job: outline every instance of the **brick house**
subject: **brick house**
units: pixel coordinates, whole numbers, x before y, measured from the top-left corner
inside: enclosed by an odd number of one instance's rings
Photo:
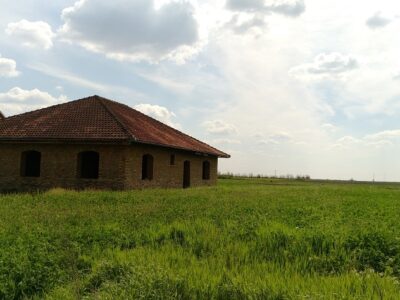
[[[0,114],[0,190],[22,191],[29,190],[43,190],[55,187],[78,189],[88,188],[111,189],[128,189],[150,187],[181,187],[215,185],[217,178],[218,157],[229,158],[229,155],[137,111],[125,105],[97,96],[90,97],[6,118]]]

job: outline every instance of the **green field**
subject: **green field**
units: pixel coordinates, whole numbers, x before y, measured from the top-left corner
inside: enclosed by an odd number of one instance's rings
[[[27,195],[0,195],[0,299],[141,299],[400,299],[400,184],[369,184],[286,181],[263,179],[220,179],[218,187],[181,190],[152,190],[123,192],[73,191],[53,190],[43,194]]]

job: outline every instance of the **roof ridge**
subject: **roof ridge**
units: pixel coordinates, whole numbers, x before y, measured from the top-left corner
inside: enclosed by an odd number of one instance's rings
[[[128,137],[133,139],[136,140],[138,139],[130,132],[130,131],[121,119],[113,112],[111,108],[106,105],[105,101],[110,101],[110,100],[103,98],[99,96],[95,95],[95,99],[98,100],[105,109],[112,117],[118,124],[128,135]]]

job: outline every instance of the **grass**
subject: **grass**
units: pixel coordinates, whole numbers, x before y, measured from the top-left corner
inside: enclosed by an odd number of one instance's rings
[[[94,191],[76,192],[55,189],[45,193],[0,196],[0,299],[239,299],[400,299],[400,185],[312,182],[259,179],[224,179],[215,187],[184,190],[151,190],[124,192],[108,192]]]

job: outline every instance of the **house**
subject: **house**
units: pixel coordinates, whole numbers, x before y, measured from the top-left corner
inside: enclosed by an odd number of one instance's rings
[[[123,104],[97,96],[90,97],[5,118],[0,116],[0,190],[13,190],[17,191],[34,190],[43,190],[55,187],[78,189],[90,188],[103,189],[128,189],[152,187],[183,187],[215,185],[217,177],[218,158],[229,158],[229,155],[162,123]]]

